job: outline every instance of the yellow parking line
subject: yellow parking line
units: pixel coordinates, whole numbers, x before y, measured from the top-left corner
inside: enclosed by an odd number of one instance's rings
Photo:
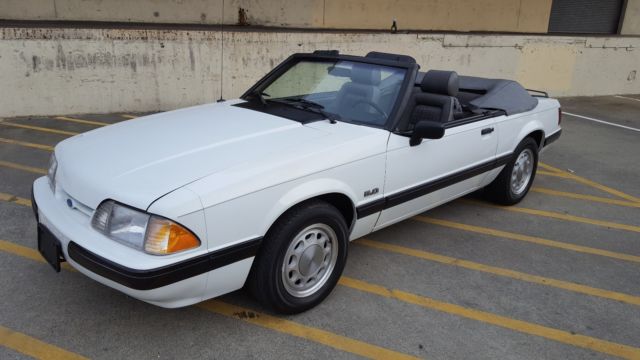
[[[472,204],[480,206],[496,208],[508,211],[521,213],[567,221],[587,224],[609,228],[629,231],[634,232],[640,232],[640,226],[630,225],[600,220],[577,216],[555,212],[512,206],[505,206],[495,205],[468,199],[459,199],[460,202]]]
[[[538,162],[538,167],[546,170],[547,171],[558,174],[572,174],[568,172],[558,168],[552,166],[542,162]]]
[[[47,170],[45,169],[34,167],[19,164],[11,162],[0,160],[0,166],[15,169],[34,173],[41,174],[47,174]]]
[[[39,252],[31,248],[20,245],[4,240],[0,240],[0,251],[2,251],[23,257],[35,261],[46,264],[45,259],[41,256]],[[76,270],[66,262],[61,264],[61,267],[66,270],[76,272]]]
[[[539,216],[557,219],[561,220],[581,223],[610,228],[635,232],[640,232],[640,226],[629,225],[594,219],[560,213],[548,211],[517,207],[508,207],[499,206],[497,207],[505,210]]]
[[[609,187],[587,179],[571,173],[567,172],[544,163],[539,163],[539,166],[549,171],[554,172],[564,177],[569,178],[575,181],[598,189],[613,195],[620,197],[629,201],[640,202],[640,198],[630,195],[618,190]]]
[[[34,148],[42,150],[53,151],[53,147],[48,145],[38,144],[11,139],[4,138],[0,138],[0,142],[1,142],[14,145],[18,145],[20,146]]]
[[[549,171],[541,170],[537,170],[536,173],[536,175],[542,175],[558,177],[568,179],[572,178],[571,177],[564,174]]]
[[[135,116],[127,114],[122,114],[119,116],[129,119],[134,119],[138,117],[136,116]]]
[[[72,135],[77,135],[80,133],[49,128],[34,126],[14,123],[5,121],[1,119],[0,120],[0,125],[2,125],[19,128],[27,129],[31,130],[51,133],[63,135],[67,135],[74,136]]]
[[[45,263],[45,261],[39,253],[33,249],[23,246],[4,240],[0,240],[0,250],[6,252],[36,261],[38,262]]]
[[[567,250],[594,255],[602,256],[625,261],[640,263],[640,256],[626,254],[600,249],[567,243],[537,237],[477,226],[471,225],[445,220],[422,216],[417,216],[411,219],[423,222],[466,231],[487,235],[513,240],[526,242]]]
[[[412,304],[516,331],[527,334],[628,359],[640,359],[640,349],[628,346],[518,320],[487,312],[476,310],[414,294],[398,290],[391,290],[381,286],[342,276],[338,284],[346,287]],[[260,313],[244,308],[224,303],[218,300],[213,300],[200,304],[200,306],[223,315],[241,319],[254,324],[285,333],[301,337],[339,349],[370,358],[411,358],[407,355],[399,353],[338,335]],[[0,250],[41,262],[45,262],[35,250],[0,240]]]
[[[551,189],[538,187],[532,187],[531,191],[545,194],[550,195],[595,202],[597,202],[628,207],[640,208],[640,203],[624,200],[612,199],[589,195],[567,192],[559,191]]]
[[[640,359],[640,349],[547,327],[494,314],[468,308],[397,290],[390,290],[378,285],[342,276],[339,282],[340,285],[373,294],[396,299],[400,301],[475,320],[527,334],[543,337],[551,340],[616,356],[629,359]],[[214,299],[199,305],[213,311],[219,311],[223,315],[239,318],[252,323],[289,334],[293,332],[299,333],[301,337],[356,354],[373,358],[394,358],[398,356],[408,357],[408,355],[393,352],[389,350],[302,325],[243,308],[227,304]],[[32,249],[0,240],[0,250],[41,262],[45,262],[36,251]],[[362,344],[367,347],[359,349]]]
[[[510,278],[521,281],[533,283],[557,288],[582,294],[589,295],[640,306],[640,297],[592,287],[566,281],[535,275],[508,269],[483,264],[466,260],[400,246],[366,239],[358,239],[355,243],[365,246],[409,256],[444,264],[456,266],[472,270]]]
[[[210,300],[196,305],[206,310],[237,319],[272,330],[302,338],[340,350],[348,352],[364,357],[374,359],[416,359],[415,357],[357,340],[319,329],[297,323],[227,303],[217,300]],[[0,240],[0,250],[43,263],[46,262],[36,250],[9,242],[4,240]],[[77,271],[64,262],[62,267],[67,270]]]
[[[10,202],[25,206],[31,206],[31,201],[28,199],[15,196],[5,193],[0,192],[0,201]]]
[[[558,342],[607,354],[627,359],[640,359],[640,349],[635,347],[620,344],[587,336],[514,319],[488,312],[472,309],[399,290],[386,288],[381,286],[342,276],[339,282],[341,285],[365,292],[431,309],[493,325],[526,334],[537,336]]]
[[[110,123],[95,121],[80,119],[67,117],[61,116],[57,116],[59,117],[54,117],[54,119],[84,124],[100,126],[110,125]]]
[[[0,345],[7,347],[21,353],[37,359],[60,360],[88,359],[80,355],[42,341],[22,333],[10,329],[1,325],[0,326]]]
[[[390,350],[336,334],[320,329],[307,326],[287,320],[262,313],[258,313],[251,310],[230,304],[217,300],[209,300],[198,305],[198,307],[229,317],[283,333],[305,339],[331,347],[367,358],[376,359],[416,359],[416,357]]]

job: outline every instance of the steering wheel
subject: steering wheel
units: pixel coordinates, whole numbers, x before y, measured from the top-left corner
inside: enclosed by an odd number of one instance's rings
[[[357,105],[362,103],[368,105],[386,118],[388,118],[389,117],[387,113],[381,108],[378,105],[371,101],[363,99],[360,99],[354,103],[354,107]]]

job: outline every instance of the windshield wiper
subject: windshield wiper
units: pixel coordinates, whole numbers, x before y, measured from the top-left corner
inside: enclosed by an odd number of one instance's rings
[[[285,98],[279,99],[286,103],[300,105],[295,108],[301,108],[305,110],[313,112],[323,116],[328,119],[329,119],[330,123],[335,124],[337,120],[341,120],[341,117],[337,114],[331,113],[323,110],[325,106],[316,102],[302,98]]]
[[[294,98],[286,98],[282,100],[303,104],[307,106],[316,108],[320,109],[324,109],[326,107],[325,106],[321,104],[314,101],[308,100],[304,98],[298,97]]]

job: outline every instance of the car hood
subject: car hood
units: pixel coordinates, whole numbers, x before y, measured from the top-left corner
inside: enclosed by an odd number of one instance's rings
[[[219,104],[210,104],[157,114],[126,121],[87,132],[61,142],[55,149],[58,165],[58,184],[72,197],[94,210],[104,199],[113,199],[141,209],[147,209],[154,200],[178,188],[211,174],[237,167],[248,160],[266,159],[273,155],[295,151],[296,146],[331,134],[325,131],[306,126],[294,121],[234,106],[230,102]]]

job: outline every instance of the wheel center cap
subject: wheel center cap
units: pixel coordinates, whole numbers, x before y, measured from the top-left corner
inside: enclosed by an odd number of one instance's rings
[[[314,274],[320,267],[322,263],[323,259],[323,253],[321,247],[318,245],[312,245],[307,248],[302,254],[299,264],[299,269],[300,273],[304,276],[309,276]]]

